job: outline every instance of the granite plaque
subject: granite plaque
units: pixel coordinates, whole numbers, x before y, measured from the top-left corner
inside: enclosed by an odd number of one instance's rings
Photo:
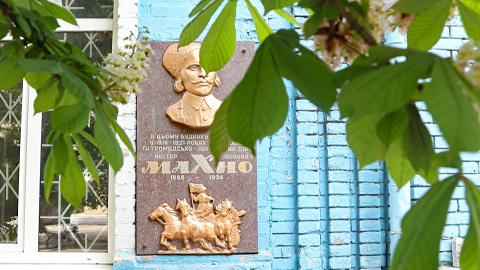
[[[198,64],[198,55],[200,44],[194,44],[187,48],[176,49],[175,42],[149,42],[154,52],[151,58],[147,81],[143,85],[143,92],[137,96],[137,161],[136,210],[136,253],[140,255],[163,254],[213,254],[254,253],[258,252],[257,206],[257,171],[256,158],[251,154],[250,150],[233,142],[216,167],[209,148],[209,129],[215,113],[221,103],[242,79],[255,53],[254,42],[243,41],[237,43],[234,55],[226,66],[215,74],[206,74]]]

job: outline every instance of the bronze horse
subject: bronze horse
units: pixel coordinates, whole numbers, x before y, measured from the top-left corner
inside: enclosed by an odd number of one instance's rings
[[[199,242],[203,248],[211,252],[215,252],[212,247],[208,241],[215,241],[216,246],[222,249],[225,249],[225,244],[219,240],[215,232],[214,225],[212,222],[200,222],[196,217],[193,208],[189,205],[185,199],[182,200],[178,199],[177,200],[176,210],[180,210],[182,214],[182,219],[180,227],[180,232],[183,238],[184,244],[184,250],[191,250],[189,239],[191,239],[195,242]]]
[[[236,249],[235,246],[238,245],[240,237],[240,231],[237,226],[241,223],[239,217],[244,216],[247,212],[243,211],[238,212],[233,206],[233,202],[227,199],[220,204],[216,208],[215,232],[220,239],[225,239],[228,244],[230,252],[235,252]]]
[[[165,202],[149,215],[150,220],[156,220],[160,222],[160,223],[164,225],[164,229],[161,235],[160,242],[165,247],[170,251],[175,252],[176,248],[169,243],[168,244],[168,240],[183,239],[183,238],[180,232],[181,222],[178,216],[176,211],[167,204]],[[159,219],[161,218],[165,221],[163,222]],[[162,251],[160,250],[156,253],[161,253]]]

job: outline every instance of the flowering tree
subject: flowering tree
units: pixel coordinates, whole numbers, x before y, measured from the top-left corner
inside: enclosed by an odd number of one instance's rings
[[[51,111],[51,131],[47,138],[47,142],[52,145],[52,150],[48,156],[44,170],[45,194],[48,200],[54,175],[62,175],[60,187],[63,197],[76,208],[80,204],[86,192],[86,186],[79,159],[98,183],[99,176],[93,160],[85,145],[87,141],[95,146],[116,172],[123,166],[123,154],[116,138],[117,134],[134,155],[134,149],[128,137],[117,122],[118,109],[115,104],[128,102],[129,93],[139,93],[138,83],[146,77],[147,55],[151,49],[134,40],[132,44],[126,46],[126,51],[116,50],[105,59],[103,66],[94,66],[79,48],[67,42],[60,42],[54,32],[59,26],[57,18],[76,25],[75,17],[67,10],[46,0],[0,0],[0,38],[5,38],[9,33],[13,41],[4,43],[0,49],[0,68],[2,75],[0,82],[0,89],[10,89],[24,79],[38,91],[34,104],[35,113]],[[86,131],[87,124],[92,114],[95,119],[92,134]]]
[[[432,184],[431,189],[415,205],[402,221],[403,233],[392,261],[392,269],[438,269],[438,250],[452,192],[460,181],[466,185],[466,198],[470,208],[470,226],[464,244],[460,260],[462,269],[480,269],[480,191],[462,172],[461,152],[475,152],[480,150],[480,3],[476,0],[299,0],[261,0],[265,14],[273,10],[302,29],[302,33],[286,29],[272,31],[250,0],[245,0],[256,28],[261,44],[244,78],[223,103],[217,113],[211,129],[210,147],[217,161],[227,149],[232,140],[247,146],[254,152],[257,141],[276,132],[283,125],[288,109],[288,100],[283,79],[288,79],[310,101],[326,113],[337,101],[342,117],[347,118],[347,139],[361,166],[385,159],[390,174],[400,187],[418,174]],[[233,54],[235,45],[235,17],[238,0],[201,0],[189,15],[194,18],[184,29],[180,37],[180,45],[186,45],[198,38],[218,9],[222,8],[205,37],[200,53],[200,63],[208,72],[221,69]],[[471,40],[461,48],[456,60],[441,58],[427,51],[439,40],[446,21],[458,13]],[[436,153],[432,145],[430,133],[422,121],[415,103],[424,101],[450,147],[448,151]],[[382,46],[381,41],[385,31],[398,29],[407,34],[408,48],[404,49]],[[305,23],[299,23],[284,8],[292,5],[306,9],[311,15]],[[442,181],[437,178],[439,167],[457,168],[459,172]],[[301,44],[301,39],[314,39],[313,51]],[[335,69],[342,64],[347,64],[345,69]]]

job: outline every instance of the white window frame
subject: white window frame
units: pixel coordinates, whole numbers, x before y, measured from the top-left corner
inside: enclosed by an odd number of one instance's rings
[[[111,269],[115,253],[114,237],[115,219],[115,182],[111,168],[109,176],[108,207],[108,252],[102,252],[40,252],[38,240],[39,230],[39,213],[41,138],[40,134],[42,122],[42,114],[35,114],[33,105],[37,92],[24,81],[23,85],[22,104],[20,158],[19,185],[18,226],[17,244],[0,244],[0,269],[29,269],[42,268],[48,265],[48,269],[65,269],[65,267],[72,269]],[[117,45],[117,22],[118,0],[114,0],[114,10],[113,19],[77,19],[78,27],[59,20],[60,27],[57,32],[92,32],[113,31],[112,49]]]

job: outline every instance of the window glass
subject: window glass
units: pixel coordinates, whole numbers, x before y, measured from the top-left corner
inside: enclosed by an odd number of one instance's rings
[[[17,228],[19,193],[20,141],[20,127],[22,99],[22,85],[21,83],[11,89],[0,91],[0,244],[13,243],[17,243]]]
[[[100,179],[100,185],[98,185],[83,164],[79,154],[77,154],[80,164],[83,169],[87,190],[83,203],[76,210],[61,197],[60,185],[61,179],[57,176],[53,181],[49,203],[45,200],[43,192],[43,168],[52,146],[47,144],[45,139],[50,130],[50,113],[44,113],[42,123],[41,177],[40,198],[39,251],[46,252],[108,252],[108,246],[108,165],[95,147],[85,141],[85,145],[89,151],[99,171]],[[92,33],[58,33],[60,39],[71,42],[83,50],[89,59],[97,63],[112,50],[112,32],[94,32]],[[86,132],[93,133],[94,118],[91,118]]]
[[[106,32],[90,32],[68,33],[57,33],[57,35],[61,41],[68,41],[77,46],[81,49],[92,62],[96,63],[100,63],[107,54],[111,52],[112,48],[112,31]]]
[[[76,18],[112,18],[113,14],[114,0],[61,0],[62,6],[71,11]]]
[[[107,252],[108,236],[108,165],[93,145],[86,143],[87,150],[89,150],[96,165],[99,170],[100,180],[100,185],[98,185],[83,164],[80,162],[84,172],[84,178],[86,183],[87,189],[86,195],[81,205],[75,209],[61,197],[60,184],[61,180],[57,175],[53,182],[50,197],[48,203],[45,199],[43,191],[44,186],[43,177],[41,179],[39,241],[39,251],[44,251]],[[42,160],[41,167],[42,169],[51,149],[51,144],[46,144],[45,139],[49,132],[50,128],[50,113],[43,113],[42,128]],[[86,132],[92,132],[90,126]],[[80,156],[77,151],[77,156],[81,162]]]

